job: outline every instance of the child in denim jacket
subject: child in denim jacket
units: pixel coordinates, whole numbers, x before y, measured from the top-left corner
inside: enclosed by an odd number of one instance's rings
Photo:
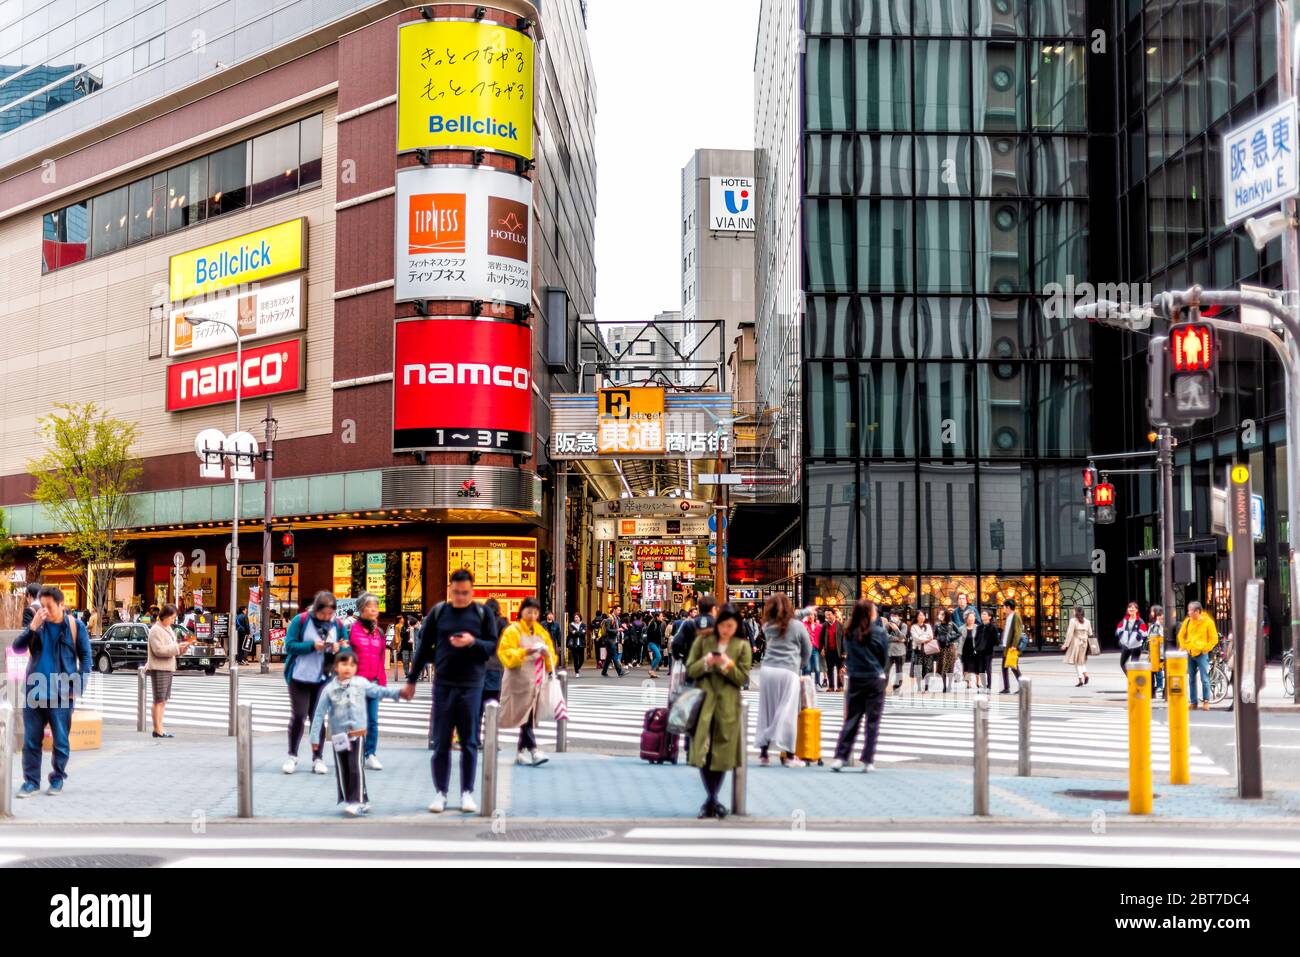
[[[401,689],[381,687],[357,675],[357,655],[350,647],[344,647],[334,658],[335,675],[322,690],[312,724],[310,740],[317,740],[327,715],[334,754],[339,803],[343,805],[345,814],[353,818],[369,810],[363,755],[367,725],[367,699],[397,700]]]

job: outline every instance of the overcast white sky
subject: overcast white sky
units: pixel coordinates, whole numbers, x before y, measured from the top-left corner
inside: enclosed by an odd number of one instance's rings
[[[680,172],[696,148],[749,149],[753,144],[753,61],[760,0],[653,0],[647,4],[621,0],[588,0],[588,33],[596,77],[597,218],[596,222],[597,318],[603,322],[648,320],[659,311],[680,309]]]

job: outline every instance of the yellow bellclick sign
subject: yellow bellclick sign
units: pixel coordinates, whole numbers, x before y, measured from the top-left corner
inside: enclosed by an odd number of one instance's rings
[[[488,22],[433,20],[408,23],[399,29],[398,110],[397,151],[444,148],[481,148],[533,159],[534,40],[519,30]]]
[[[172,256],[169,263],[170,301],[175,302],[299,270],[306,266],[306,218],[304,217],[208,245],[204,247]]]

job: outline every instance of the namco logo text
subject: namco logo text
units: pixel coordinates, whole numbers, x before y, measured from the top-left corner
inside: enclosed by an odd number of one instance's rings
[[[453,384],[488,385],[529,391],[531,384],[531,375],[529,369],[504,365],[490,366],[484,363],[430,363],[426,364],[408,364],[403,366],[402,385],[449,385]]]

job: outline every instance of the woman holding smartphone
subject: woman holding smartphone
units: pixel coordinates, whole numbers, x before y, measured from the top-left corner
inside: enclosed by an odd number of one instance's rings
[[[500,726],[520,728],[516,764],[538,766],[549,760],[537,747],[535,731],[538,703],[547,674],[555,670],[556,654],[550,634],[539,622],[542,607],[536,598],[530,596],[522,601],[519,620],[505,628],[497,647],[497,655],[502,667]]]
[[[735,605],[725,604],[718,613],[712,634],[701,633],[692,644],[687,661],[687,675],[704,694],[695,728],[691,736],[690,763],[699,768],[707,799],[700,809],[699,818],[724,818],[729,810],[717,800],[726,771],[734,769],[748,757],[742,753],[741,716],[742,687],[747,683],[752,662],[752,647],[740,631],[740,621]]]
[[[170,697],[171,686],[177,663],[177,657],[183,653],[189,642],[179,643],[174,632],[178,608],[171,604],[166,604],[148,631],[147,666],[153,688],[152,721],[154,738],[171,738],[175,735],[164,731],[164,715],[166,704]]]

